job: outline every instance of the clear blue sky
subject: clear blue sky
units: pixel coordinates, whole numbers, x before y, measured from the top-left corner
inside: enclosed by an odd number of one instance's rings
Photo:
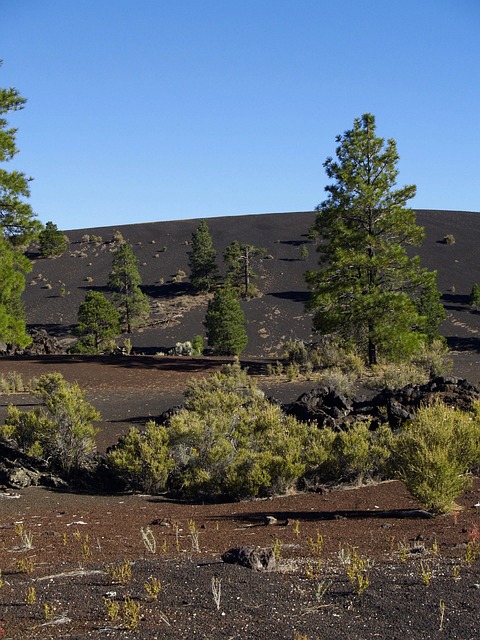
[[[417,184],[417,196],[411,203],[413,207],[480,211],[480,0],[0,0],[0,86],[15,86],[28,101],[26,108],[8,119],[18,128],[19,155],[10,165],[33,177],[30,202],[42,221],[52,220],[62,229],[238,214],[310,210],[323,200],[326,180],[322,163],[335,152],[335,136],[352,127],[353,119],[368,111],[376,116],[378,135],[396,139],[400,156],[399,184]]]

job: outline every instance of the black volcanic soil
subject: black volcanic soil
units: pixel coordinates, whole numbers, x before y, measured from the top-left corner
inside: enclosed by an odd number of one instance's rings
[[[108,293],[107,284],[115,245],[110,243],[117,228],[132,246],[137,257],[144,290],[149,296],[152,311],[149,326],[130,335],[135,351],[153,354],[174,346],[176,342],[190,340],[197,334],[205,335],[203,324],[208,297],[193,295],[188,282],[188,255],[190,238],[198,225],[198,220],[184,220],[70,231],[66,232],[71,240],[68,252],[56,259],[40,259],[34,251],[31,256],[35,261],[24,295],[28,321],[33,326],[39,326],[69,342],[79,306],[90,288]],[[207,221],[220,263],[223,250],[234,240],[251,243],[266,249],[256,268],[259,277],[255,282],[262,295],[258,298],[242,303],[248,322],[247,329],[249,340],[245,357],[277,356],[281,342],[291,338],[311,340],[311,315],[305,313],[304,307],[308,294],[304,280],[305,271],[317,268],[316,246],[308,239],[308,230],[315,218],[315,212],[288,213],[212,218]],[[449,316],[442,329],[452,348],[468,357],[474,369],[479,359],[480,314],[470,309],[468,299],[473,283],[480,282],[480,264],[478,260],[478,240],[480,236],[480,213],[422,210],[417,212],[417,222],[425,228],[426,235],[422,246],[411,251],[419,254],[423,265],[438,272],[438,281]],[[102,237],[102,244],[81,241],[86,233]],[[455,243],[448,246],[441,241],[448,234],[454,235]],[[299,259],[302,246],[306,246],[309,253],[307,260]],[[185,277],[177,278],[179,270],[185,272]]]

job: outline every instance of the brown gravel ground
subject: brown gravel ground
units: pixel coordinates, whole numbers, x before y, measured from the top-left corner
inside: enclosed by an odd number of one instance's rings
[[[460,510],[453,515],[427,519],[419,518],[418,506],[399,481],[322,494],[298,494],[267,500],[210,505],[172,502],[156,497],[134,495],[98,496],[59,493],[37,488],[0,493],[0,563],[4,583],[0,591],[0,614],[6,638],[25,640],[59,638],[129,638],[140,640],[167,638],[243,639],[248,638],[328,638],[337,639],[404,638],[477,638],[479,630],[480,560],[466,564],[466,546],[479,521],[480,480],[476,478],[471,489],[459,499]],[[222,552],[241,544],[281,549],[276,572],[260,573],[220,561]],[[367,562],[370,584],[361,596],[356,593],[339,556],[353,547]],[[130,630],[123,615],[116,621],[108,620],[104,597],[123,605],[127,596],[140,607],[138,626]],[[132,578],[121,585],[104,572],[107,564],[119,567],[126,561],[131,562]],[[147,595],[144,585],[153,576],[162,583],[157,602]],[[149,553],[140,533],[149,526],[156,540],[156,553]],[[20,522],[24,532],[32,534],[32,549],[26,549],[17,530]],[[220,603],[217,609],[212,592],[212,579],[221,581]],[[34,587],[37,602],[26,604],[26,593]],[[32,573],[22,572],[21,562],[31,559]],[[45,620],[45,604],[53,608],[53,619]],[[423,583],[421,572],[432,575],[429,587]],[[277,517],[277,523],[266,526],[266,515]],[[193,525],[198,536],[198,551],[194,549]],[[403,516],[400,510],[414,510]]]

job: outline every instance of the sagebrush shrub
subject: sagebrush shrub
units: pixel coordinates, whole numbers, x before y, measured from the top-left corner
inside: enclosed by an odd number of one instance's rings
[[[455,499],[469,483],[468,473],[471,467],[479,464],[480,448],[480,422],[475,414],[469,414],[439,402],[420,408],[413,421],[405,426],[394,444],[394,466],[397,476],[403,480],[413,496],[417,498],[425,508],[437,513],[445,513],[450,510]]]
[[[77,471],[87,464],[96,447],[95,438],[97,431],[92,423],[100,419],[100,415],[92,405],[84,400],[84,393],[76,383],[69,384],[60,373],[44,374],[38,378],[33,392],[43,403],[30,412],[23,412],[12,406],[9,407],[5,424],[0,430],[0,434],[17,442],[21,449],[31,454],[48,458],[52,466],[67,474]]]
[[[112,470],[125,480],[131,488],[147,491],[149,493],[155,493],[163,491],[166,486],[167,479],[173,463],[169,455],[168,446],[168,435],[164,426],[157,425],[154,421],[148,421],[144,432],[140,432],[136,427],[132,427],[126,435],[121,437],[117,445],[107,452],[107,461]]]

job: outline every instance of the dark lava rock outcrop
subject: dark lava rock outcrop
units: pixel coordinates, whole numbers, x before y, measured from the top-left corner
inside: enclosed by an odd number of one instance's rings
[[[302,395],[294,402],[283,407],[285,411],[301,420],[316,422],[319,427],[341,428],[358,420],[371,420],[372,428],[387,423],[393,428],[398,428],[406,421],[412,419],[416,411],[423,405],[427,405],[438,400],[462,410],[470,411],[475,400],[480,400],[480,390],[466,380],[452,377],[435,377],[423,385],[409,385],[399,390],[384,390],[369,400],[359,401],[339,394],[329,387],[320,387]]]

